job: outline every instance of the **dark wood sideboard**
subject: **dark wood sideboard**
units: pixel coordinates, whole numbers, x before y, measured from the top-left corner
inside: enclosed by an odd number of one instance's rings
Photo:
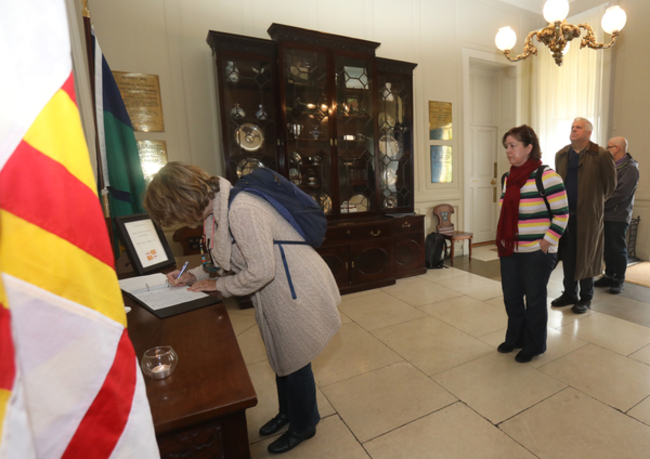
[[[380,217],[330,222],[324,243],[317,251],[321,255],[332,271],[342,294],[394,284],[396,279],[426,273],[424,259],[424,215],[415,215],[400,218]]]

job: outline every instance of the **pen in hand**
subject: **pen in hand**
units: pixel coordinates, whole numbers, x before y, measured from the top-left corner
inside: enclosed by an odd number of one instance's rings
[[[178,280],[183,274],[187,267],[189,263],[189,261],[186,261],[178,274],[175,279]],[[168,279],[168,285],[170,288],[175,286],[170,283]]]
[[[183,274],[189,263],[189,261],[186,261],[180,271],[176,279],[179,279]]]

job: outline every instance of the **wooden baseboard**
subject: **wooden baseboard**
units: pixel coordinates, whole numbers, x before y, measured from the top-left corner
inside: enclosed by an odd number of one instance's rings
[[[472,244],[472,247],[478,247],[491,245],[495,245],[495,241],[485,241],[487,242],[476,243]]]

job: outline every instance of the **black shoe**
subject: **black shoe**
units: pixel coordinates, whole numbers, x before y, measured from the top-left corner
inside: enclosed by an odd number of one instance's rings
[[[276,433],[289,423],[289,417],[281,413],[273,418],[262,426],[259,430],[260,435],[265,436],[271,435]]]
[[[520,363],[526,363],[531,361],[537,354],[531,354],[523,350],[522,350],[516,355],[515,360]]]
[[[510,345],[505,342],[504,342],[500,344],[497,349],[499,353],[508,353],[512,352],[515,348],[515,347]]]
[[[551,302],[551,305],[555,307],[562,307],[570,305],[573,305],[579,302],[579,300],[577,296],[575,296],[567,295],[563,293],[561,296]]]
[[[297,446],[305,440],[314,437],[317,428],[313,427],[300,434],[298,434],[288,431],[283,434],[276,440],[270,444],[267,449],[270,453],[279,454],[289,451]]]
[[[609,290],[609,293],[616,294],[618,294],[622,292],[624,288],[624,280],[620,279],[613,279],[613,282]]]
[[[604,276],[602,276],[602,277],[594,282],[594,286],[597,287],[611,287],[613,284],[614,279],[610,277]]]
[[[578,314],[583,314],[587,312],[590,307],[591,301],[589,300],[580,300],[571,309],[573,313]]]

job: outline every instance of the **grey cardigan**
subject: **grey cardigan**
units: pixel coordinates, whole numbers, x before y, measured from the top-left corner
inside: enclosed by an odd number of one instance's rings
[[[639,176],[638,162],[634,160],[629,153],[626,153],[625,160],[622,165],[617,168],[617,185],[614,192],[605,203],[604,216],[604,221],[623,222],[629,223],[631,219],[634,205],[635,192],[638,184]]]
[[[257,321],[271,367],[278,376],[285,376],[299,370],[317,357],[341,326],[337,305],[341,301],[338,288],[329,267],[314,249],[307,245],[285,245],[284,250],[297,299],[292,298],[280,250],[273,240],[302,240],[294,228],[264,199],[245,192],[239,193],[228,209],[228,201],[231,185],[227,180],[220,178],[220,190],[213,202],[213,212],[204,223],[205,236],[215,239],[211,251],[214,259],[222,268],[233,273],[217,278],[217,288],[225,297],[251,295]],[[200,280],[209,277],[198,267],[190,271]]]

